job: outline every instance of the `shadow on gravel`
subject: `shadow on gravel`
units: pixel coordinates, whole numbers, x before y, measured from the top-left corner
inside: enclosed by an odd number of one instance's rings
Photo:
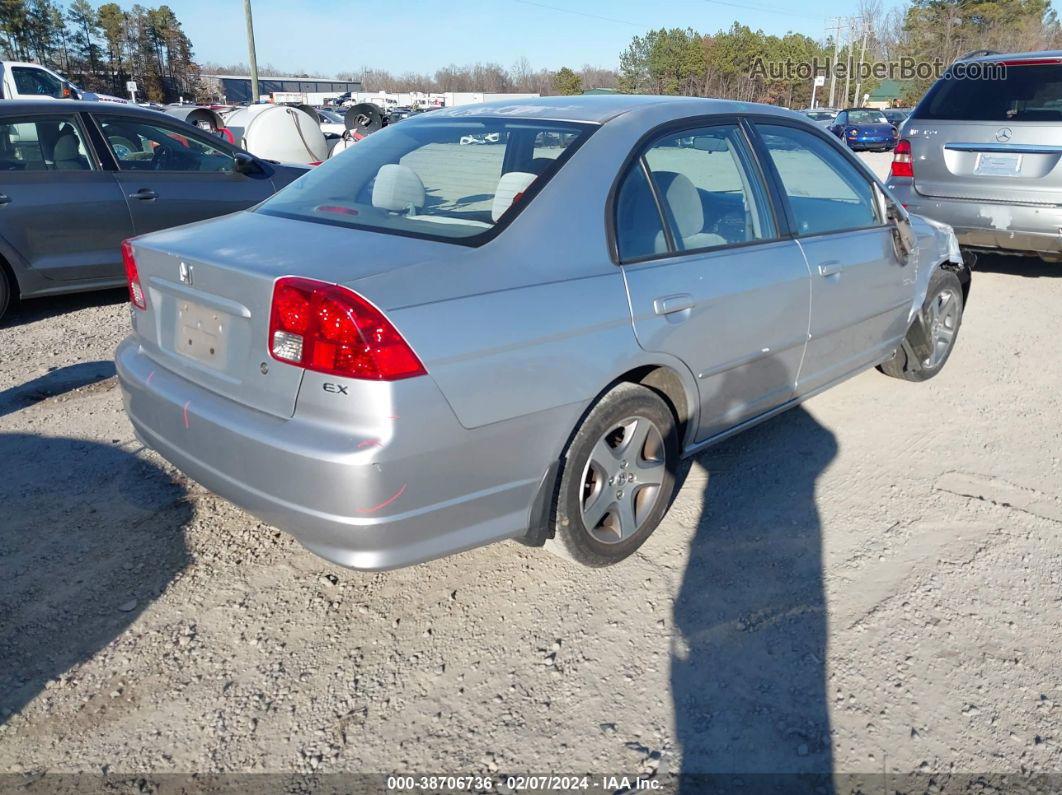
[[[975,281],[978,272],[988,272],[1006,275],[1033,278],[1062,278],[1062,263],[1047,263],[1037,257],[1027,257],[981,254],[978,258],[973,272]]]
[[[677,735],[683,751],[682,792],[831,792],[832,758],[825,667],[827,621],[822,574],[821,528],[816,503],[816,479],[838,452],[835,437],[802,408],[797,408],[708,450],[699,460],[710,473],[701,516],[673,615],[681,641],[673,656],[671,677]]]
[[[112,305],[127,302],[129,298],[128,291],[125,287],[56,296],[48,296],[17,301],[0,321],[0,329],[14,327],[39,321],[48,318],[82,310],[91,307]]]
[[[0,392],[0,418],[33,404],[115,376],[116,370],[113,361],[92,361],[53,369],[43,375],[19,385]]]
[[[183,531],[193,512],[183,488],[155,466],[119,449],[83,440],[0,433],[0,461],[4,462],[0,487],[0,725],[22,709],[52,681],[93,656],[122,633],[188,563]]]

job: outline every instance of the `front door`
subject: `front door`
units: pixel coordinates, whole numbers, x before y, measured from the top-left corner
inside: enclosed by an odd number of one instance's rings
[[[118,166],[117,179],[127,199],[136,235],[243,210],[269,197],[273,192],[272,182],[265,175],[247,175],[236,172],[233,154],[206,135],[199,135],[185,129],[132,116],[98,114],[96,118]]]
[[[636,337],[643,348],[673,354],[684,361],[698,380],[701,416],[695,441],[702,441],[791,399],[806,340],[809,311],[809,273],[797,243],[779,236],[779,227],[743,131],[734,123],[670,132],[649,144],[629,172],[617,196],[616,223],[617,246],[627,285]]]
[[[895,349],[907,329],[915,272],[914,259],[903,255],[896,245],[893,228],[886,218],[880,189],[847,155],[816,134],[793,126],[763,123],[755,125],[787,199],[792,227],[809,266],[812,281],[809,341],[798,384],[799,393],[804,394],[883,360]]]

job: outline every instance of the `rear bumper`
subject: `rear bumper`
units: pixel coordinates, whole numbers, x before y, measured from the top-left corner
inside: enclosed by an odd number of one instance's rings
[[[506,434],[527,435],[527,426],[505,423],[474,431],[462,428],[431,378],[405,379],[390,415],[382,417],[372,429],[307,418],[279,418],[248,408],[202,388],[155,364],[130,337],[117,348],[116,363],[126,411],[140,440],[199,483],[267,523],[292,534],[311,551],[342,566],[368,570],[396,568],[527,533],[531,505],[550,460],[530,457],[498,463],[498,446],[512,444]]]
[[[916,191],[910,179],[889,179],[888,186],[896,198],[911,211],[948,224],[952,226],[961,245],[971,248],[1034,253],[1062,253],[1062,208],[1039,206],[998,204],[959,199],[924,196]]]

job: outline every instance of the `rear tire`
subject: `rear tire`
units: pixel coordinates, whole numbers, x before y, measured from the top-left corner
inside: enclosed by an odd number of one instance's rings
[[[676,419],[668,405],[656,392],[638,384],[622,383],[603,396],[583,420],[564,456],[552,521],[554,537],[545,543],[548,550],[590,567],[602,567],[619,562],[637,550],[654,531],[668,510],[675,487],[675,471],[680,454]]]
[[[962,284],[954,271],[938,268],[931,278],[921,312],[930,338],[932,350],[929,356],[920,362],[914,354],[915,346],[914,329],[909,330],[907,337],[891,358],[877,366],[879,371],[889,376],[913,382],[923,382],[937,375],[943,368],[951,354],[960,328],[964,308]]]

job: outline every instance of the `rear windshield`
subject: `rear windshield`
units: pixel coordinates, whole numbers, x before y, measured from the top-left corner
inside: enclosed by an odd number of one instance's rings
[[[837,114],[836,112],[814,111],[808,112],[804,114],[813,120],[818,121],[832,120]]]
[[[432,119],[424,117],[389,126],[363,139],[288,186],[258,208],[260,212],[311,221],[476,245],[490,238],[524,207],[595,128],[591,125],[511,119]]]
[[[868,110],[854,110],[848,112],[848,124],[882,124],[887,123],[887,120],[881,112]]]
[[[1041,64],[1037,65],[1007,65],[995,73],[987,69],[984,76],[950,80],[947,75],[936,82],[912,114],[912,118],[927,120],[960,120],[998,122],[1021,121],[1062,121],[1062,64]]]

